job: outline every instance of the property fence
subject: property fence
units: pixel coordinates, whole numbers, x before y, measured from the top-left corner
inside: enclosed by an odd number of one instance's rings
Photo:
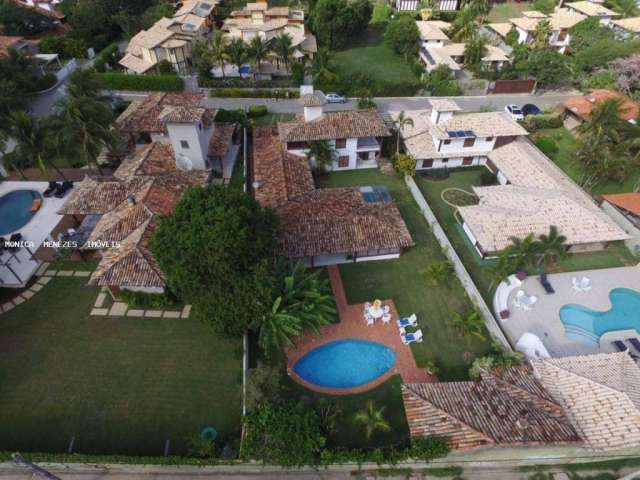
[[[467,294],[472,301],[477,307],[485,322],[485,324],[492,337],[508,350],[513,350],[513,348],[504,334],[498,322],[475,285],[472,279],[440,224],[413,178],[409,176],[405,176],[405,182],[425,219],[430,226],[434,235],[441,246],[445,254],[453,264],[455,272]]]
[[[533,93],[536,86],[536,80],[496,80],[488,84],[487,93],[490,94],[503,94],[526,93]]]

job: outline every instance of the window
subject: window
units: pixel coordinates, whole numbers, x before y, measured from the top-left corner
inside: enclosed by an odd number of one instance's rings
[[[444,163],[445,164],[449,162],[449,159],[447,158],[443,158],[442,160],[441,158],[441,163]]]
[[[294,141],[290,142],[287,142],[287,149],[290,150],[303,150],[307,148],[307,143],[303,141]]]
[[[463,160],[462,165],[467,166],[472,165],[473,161],[473,157],[464,157]]]
[[[451,144],[451,140],[444,140],[444,145],[448,145]]]
[[[466,147],[470,147],[474,146],[475,142],[475,138],[465,138],[463,146]]]
[[[494,137],[487,137],[486,140],[488,142],[490,142],[494,140]]]
[[[338,167],[341,168],[345,168],[349,166],[349,156],[339,156],[338,159]]]
[[[424,159],[422,162],[422,168],[431,168],[433,165],[433,159]]]
[[[339,149],[346,148],[346,139],[344,138],[340,139],[336,139],[335,144],[335,148]]]
[[[189,149],[189,145],[188,141],[184,140],[180,140],[180,142],[181,148],[185,149]]]

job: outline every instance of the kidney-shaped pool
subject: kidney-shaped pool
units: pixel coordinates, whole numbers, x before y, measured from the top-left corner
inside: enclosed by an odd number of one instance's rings
[[[319,387],[332,388],[354,388],[368,383],[387,373],[395,363],[396,356],[393,350],[382,344],[366,340],[356,339],[344,339],[326,343],[308,352],[294,364],[293,370],[300,378]]]
[[[43,198],[39,192],[32,190],[14,190],[0,197],[0,235],[5,235],[18,230],[28,223],[35,214],[32,208],[34,199]]]

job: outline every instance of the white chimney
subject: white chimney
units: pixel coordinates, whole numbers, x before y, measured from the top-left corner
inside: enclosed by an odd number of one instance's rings
[[[321,117],[323,114],[323,110],[324,100],[319,98],[316,94],[306,94],[301,97],[303,102],[304,108],[304,118],[305,122],[309,122]]]
[[[185,165],[190,164],[190,169],[199,170],[206,170],[208,166],[208,146],[214,130],[213,122],[209,125],[205,124],[206,110],[200,107],[174,107],[169,111],[163,112],[162,119],[167,129],[170,141],[173,148],[177,167],[185,170]]]
[[[431,118],[430,116],[432,122],[437,125],[444,123],[450,120],[453,116],[453,112],[462,110],[460,108],[454,101],[446,99],[434,99],[429,101],[432,105]]]

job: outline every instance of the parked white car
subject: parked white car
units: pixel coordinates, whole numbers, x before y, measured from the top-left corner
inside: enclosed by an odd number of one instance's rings
[[[510,104],[505,106],[505,112],[506,112],[516,121],[523,121],[524,119],[524,115],[521,109],[518,105],[512,104]]]
[[[347,101],[346,97],[341,96],[336,93],[329,93],[325,95],[325,98],[328,103],[346,103]]]

